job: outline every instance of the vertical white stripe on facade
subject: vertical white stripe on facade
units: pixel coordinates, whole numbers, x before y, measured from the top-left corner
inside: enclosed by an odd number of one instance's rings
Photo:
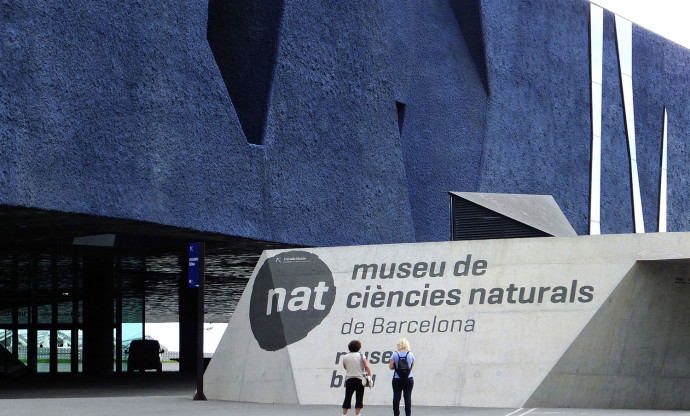
[[[661,166],[660,179],[658,225],[658,232],[667,232],[667,109],[664,107],[664,115],[662,135],[662,149]]]
[[[597,235],[601,233],[600,222],[601,178],[601,126],[602,92],[603,32],[603,9],[591,3],[590,8],[590,27],[591,101],[591,119],[592,129],[591,152],[591,173],[590,196],[590,235]]]
[[[626,127],[630,160],[633,213],[634,224],[636,233],[645,233],[644,225],[639,180],[636,156],[636,148],[633,95],[632,74],[632,23],[628,20],[616,15],[615,18],[619,66],[623,98],[623,105]]]

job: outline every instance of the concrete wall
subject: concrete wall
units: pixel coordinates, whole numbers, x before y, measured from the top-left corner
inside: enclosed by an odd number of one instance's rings
[[[419,405],[483,407],[599,407],[686,409],[690,406],[684,394],[690,382],[690,368],[683,348],[690,336],[690,322],[687,317],[690,282],[686,274],[690,255],[690,233],[667,233],[386,245],[268,251],[261,258],[205,374],[205,392],[209,399],[310,404],[340,404],[344,371],[339,357],[351,339],[361,339],[375,379],[374,388],[366,392],[366,404],[388,405],[391,401],[389,359],[399,337],[408,338],[416,358],[414,400]]]
[[[447,240],[448,234],[447,190],[552,194],[578,233],[587,233],[589,178],[589,113],[588,2],[584,0],[535,1],[463,0],[344,2],[277,1],[269,8],[243,1],[226,10],[219,1],[94,3],[81,0],[63,4],[39,0],[6,0],[0,8],[0,204],[33,207],[147,221],[259,239],[311,245],[335,245]],[[686,94],[689,51],[638,27],[633,32],[636,121],[644,209],[648,228],[655,229],[661,119],[664,105],[669,109],[669,230],[686,230],[690,214],[687,192],[690,97]],[[627,159],[611,18],[607,14],[604,87],[604,162],[602,230],[608,234],[632,230]]]
[[[526,407],[562,407],[690,409],[690,399],[686,393],[690,387],[690,362],[687,348],[690,338],[690,265],[687,261],[660,260],[638,262],[625,277],[526,403]]]

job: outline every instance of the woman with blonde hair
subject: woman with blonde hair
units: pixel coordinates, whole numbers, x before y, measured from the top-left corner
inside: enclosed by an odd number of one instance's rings
[[[411,395],[414,384],[412,370],[415,360],[414,355],[410,350],[409,341],[405,338],[400,338],[397,343],[397,350],[393,355],[389,363],[389,368],[395,372],[392,381],[393,395],[393,410],[394,416],[400,416],[399,406],[402,395],[404,399],[405,405],[405,416],[411,416]]]

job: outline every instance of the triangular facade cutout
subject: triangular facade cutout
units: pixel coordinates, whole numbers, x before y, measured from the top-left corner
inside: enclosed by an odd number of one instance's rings
[[[451,216],[451,240],[466,240],[555,236],[560,237],[573,236],[577,234],[551,195],[498,194],[491,193],[449,192]]]

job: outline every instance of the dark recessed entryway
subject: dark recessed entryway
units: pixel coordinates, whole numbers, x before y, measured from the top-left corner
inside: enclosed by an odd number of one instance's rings
[[[143,222],[4,206],[0,208],[0,227],[5,238],[0,242],[0,372],[5,380],[25,376],[81,374],[92,376],[105,376],[127,372],[128,338],[123,336],[123,326],[140,326],[144,338],[146,323],[179,322],[180,332],[179,370],[192,374],[196,371],[198,290],[187,286],[188,244],[202,241],[206,245],[204,322],[224,322],[228,321],[259,257],[264,249],[288,247],[287,245],[227,236]]]

